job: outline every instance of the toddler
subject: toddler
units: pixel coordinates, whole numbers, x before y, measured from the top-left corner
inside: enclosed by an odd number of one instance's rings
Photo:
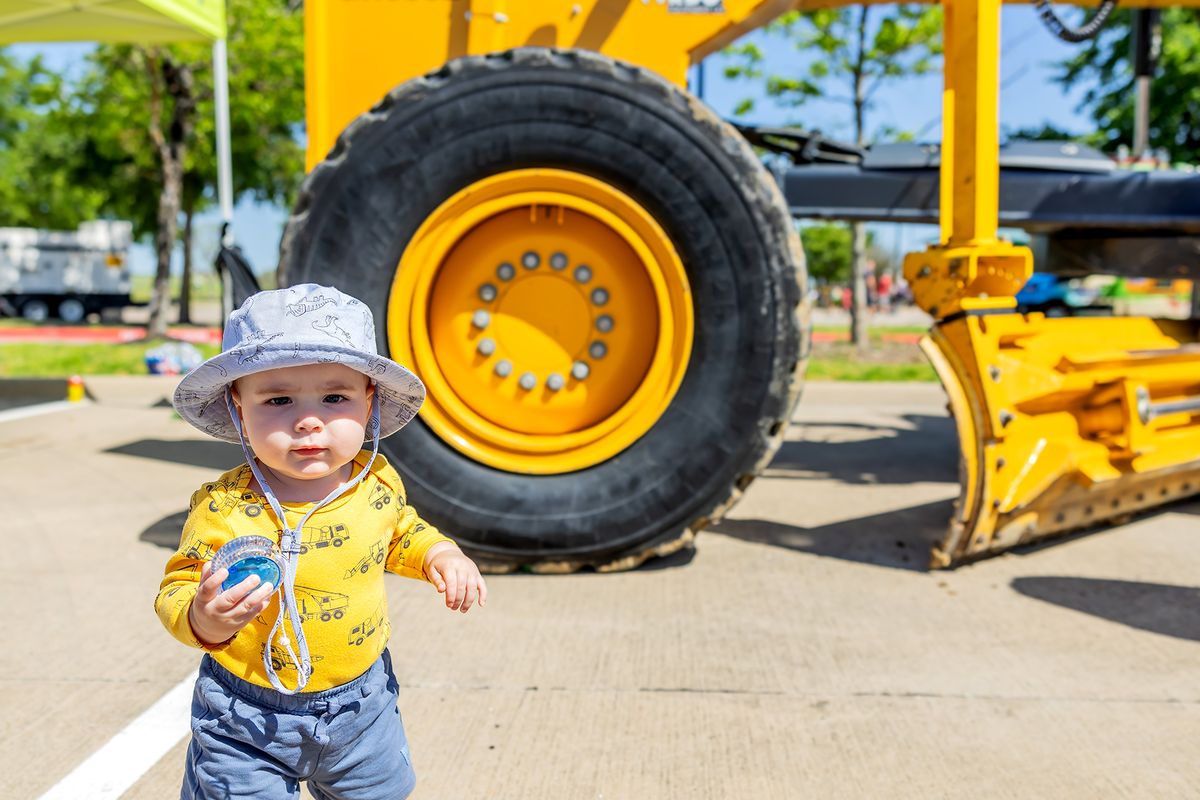
[[[425,396],[423,384],[403,366],[378,354],[372,313],[363,303],[330,287],[308,284],[254,294],[227,320],[222,352],[185,376],[174,393],[174,406],[186,421],[216,438],[242,445],[247,461],[194,492],[178,550],[169,558],[155,606],[162,623],[181,642],[204,650],[192,702],[192,731],[181,798],[297,798],[301,779],[315,797],[378,800],[407,797],[416,781],[397,704],[398,688],[386,646],[390,635],[383,570],[433,583],[450,609],[463,611],[485,603],[488,589],[476,565],[450,540],[422,520],[407,502],[401,479],[378,450],[379,439],[397,431],[414,417]],[[278,587],[252,576],[225,590],[226,569],[211,569],[212,554],[234,537],[262,535],[277,543],[283,567]]]

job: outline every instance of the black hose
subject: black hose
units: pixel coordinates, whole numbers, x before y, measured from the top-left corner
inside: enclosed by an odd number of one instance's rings
[[[1040,16],[1047,29],[1061,40],[1072,43],[1080,43],[1094,38],[1100,30],[1117,5],[1117,0],[1104,0],[1091,18],[1078,28],[1072,28],[1068,26],[1054,13],[1049,0],[1034,0]]]

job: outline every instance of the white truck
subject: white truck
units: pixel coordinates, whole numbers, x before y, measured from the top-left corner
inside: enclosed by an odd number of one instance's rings
[[[105,313],[133,304],[130,297],[131,281],[128,265],[129,249],[132,242],[132,224],[127,221],[102,221],[83,222],[76,231],[53,231],[28,228],[0,227],[0,312],[14,316],[19,315],[32,321],[41,321],[54,317],[69,323],[81,322],[90,313]]]

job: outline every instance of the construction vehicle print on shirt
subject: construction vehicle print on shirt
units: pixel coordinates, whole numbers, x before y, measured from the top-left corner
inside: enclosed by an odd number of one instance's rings
[[[298,612],[303,620],[317,619],[323,622],[340,619],[344,616],[349,600],[347,595],[327,591],[311,587],[296,585],[294,589]]]
[[[386,551],[384,543],[378,542],[372,545],[370,553],[362,558],[361,560],[345,573],[344,579],[348,579],[353,577],[357,574],[366,574],[370,569],[372,563],[378,564],[382,564],[386,557]]]
[[[192,559],[206,561],[210,560],[215,553],[216,549],[211,545],[197,538],[193,538],[188,544],[184,552],[187,557]]]
[[[349,532],[345,525],[341,524],[314,526],[305,526],[302,530],[300,553],[305,554],[311,549],[317,549],[331,546],[339,547],[350,538]]]
[[[392,494],[385,485],[381,483],[377,483],[368,498],[368,503],[373,506],[376,510],[382,510],[392,502]]]
[[[413,535],[423,532],[427,529],[427,525],[421,522],[419,522],[414,525],[413,529],[404,536],[402,540],[402,549],[407,549],[411,546]]]
[[[348,644],[357,646],[361,645],[378,631],[385,630],[389,623],[386,616],[384,603],[381,602],[374,613],[364,618],[362,622],[351,629],[348,636]]]
[[[264,510],[256,494],[246,490],[239,495],[235,492],[228,492],[220,505],[214,500],[209,501],[209,510],[214,513],[218,513],[222,508],[233,509],[239,509],[247,516],[253,518],[259,516]]]
[[[283,670],[295,670],[296,667],[286,649],[276,645],[272,645],[270,661],[273,668],[276,672]],[[310,661],[314,664],[323,660],[323,656],[315,654],[310,654]],[[262,648],[265,650],[265,643]],[[299,656],[298,651],[295,655]]]

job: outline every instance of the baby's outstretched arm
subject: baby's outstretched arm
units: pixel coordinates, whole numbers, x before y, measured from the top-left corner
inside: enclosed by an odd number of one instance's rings
[[[429,580],[437,588],[438,592],[445,594],[445,603],[448,608],[466,613],[477,599],[480,607],[486,606],[487,592],[486,584],[476,564],[468,557],[452,541],[441,541],[430,547],[425,556],[424,570]]]
[[[229,574],[224,567],[214,573],[210,562],[205,562],[202,568],[201,581],[188,612],[188,618],[194,634],[200,642],[210,646],[225,642],[244,627],[269,604],[274,587],[269,583],[259,585],[261,579],[256,575],[251,575],[229,590],[221,590],[221,584]]]

